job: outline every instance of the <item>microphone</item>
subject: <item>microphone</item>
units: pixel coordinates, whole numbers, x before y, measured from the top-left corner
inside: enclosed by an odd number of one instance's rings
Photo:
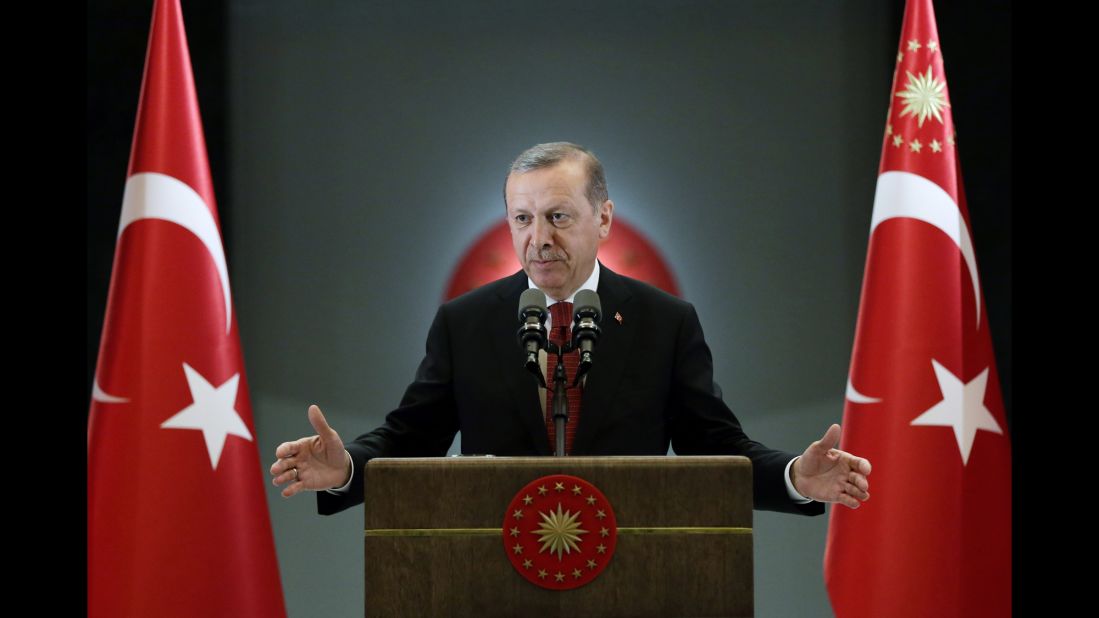
[[[545,327],[545,322],[548,316],[545,293],[537,288],[527,288],[520,297],[518,318],[520,323],[517,335],[520,346],[524,348],[527,356],[525,364],[527,369],[538,376],[540,382],[544,387],[544,379],[538,363],[538,351],[546,347],[547,339],[547,331]]]
[[[572,330],[573,347],[580,349],[580,363],[577,373],[576,380],[590,369],[592,362],[592,353],[594,346],[600,335],[601,306],[598,294],[590,290],[584,289],[577,292],[574,298],[574,324]]]

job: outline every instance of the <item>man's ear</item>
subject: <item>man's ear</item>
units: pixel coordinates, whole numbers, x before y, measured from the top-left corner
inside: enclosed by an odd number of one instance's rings
[[[600,238],[605,238],[609,235],[612,223],[614,205],[612,200],[608,199],[601,205],[599,214]]]

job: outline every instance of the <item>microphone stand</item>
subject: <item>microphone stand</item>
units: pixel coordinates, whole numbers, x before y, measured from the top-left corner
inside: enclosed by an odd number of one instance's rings
[[[567,385],[567,375],[563,359],[564,355],[576,348],[570,340],[562,348],[551,342],[546,343],[546,352],[556,354],[557,362],[554,371],[553,385],[554,391],[553,417],[555,432],[555,456],[560,457],[565,456],[565,428],[568,421],[568,398],[567,389],[578,385],[591,366],[589,352],[589,360],[587,364],[581,364],[578,368],[571,387]],[[540,370],[537,375],[541,377]]]
[[[554,371],[554,402],[552,411],[555,434],[555,457],[565,457],[565,430],[568,419],[567,373],[563,359],[564,355],[576,349],[580,349],[580,357],[572,387],[576,387],[592,365],[592,346],[599,337],[600,304],[597,293],[587,290],[577,291],[576,300],[581,304],[574,314],[575,323],[571,339],[560,346],[548,339],[544,324],[548,313],[544,301],[544,295],[533,288],[523,293],[521,300],[519,318],[521,325],[517,334],[521,346],[526,348],[525,369],[534,374],[541,387],[548,388],[538,361],[538,348],[544,348],[548,354],[556,354],[557,362]]]
[[[554,398],[553,415],[555,431],[555,456],[560,457],[565,456],[565,428],[568,421],[568,412],[567,377],[563,357],[571,349],[571,345],[567,344],[561,349],[551,342],[547,344],[547,349],[557,354],[557,362],[554,372]]]

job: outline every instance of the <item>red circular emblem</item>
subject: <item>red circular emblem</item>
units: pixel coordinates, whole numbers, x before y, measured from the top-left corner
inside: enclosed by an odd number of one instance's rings
[[[559,474],[543,477],[531,482],[517,493],[507,508],[503,523],[503,542],[505,551],[514,568],[530,582],[550,590],[567,590],[587,584],[600,574],[610,561],[616,547],[617,527],[614,512],[605,496],[589,482],[574,476]]]

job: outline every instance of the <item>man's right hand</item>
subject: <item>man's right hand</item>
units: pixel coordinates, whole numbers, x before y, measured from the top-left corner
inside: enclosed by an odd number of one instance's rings
[[[318,435],[280,444],[276,450],[277,461],[269,469],[274,478],[272,483],[277,486],[290,483],[281,493],[288,498],[303,490],[324,490],[337,488],[347,484],[351,477],[352,463],[337,432],[329,426],[318,406],[312,404],[308,410],[308,420]]]

